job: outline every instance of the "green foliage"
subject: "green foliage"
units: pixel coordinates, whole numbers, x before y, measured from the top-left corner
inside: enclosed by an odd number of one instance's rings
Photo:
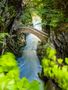
[[[68,64],[68,58],[65,58],[65,63]]]
[[[5,90],[3,89],[8,90],[40,90],[40,89],[39,86],[40,88],[40,83],[36,81],[30,82],[25,78],[20,79],[22,80],[18,79],[15,79],[17,80],[13,79],[3,76],[2,78],[1,76],[0,83],[0,90]]]
[[[58,59],[57,60],[59,64],[62,64],[63,61],[64,60],[60,58]]]
[[[58,86],[61,88],[63,89],[61,90],[68,90],[68,58],[65,58],[65,62],[66,64],[63,63],[63,59],[59,58],[57,60],[56,55],[56,51],[53,49],[49,47],[46,49],[46,54],[42,61],[42,64],[45,77],[46,76],[49,78],[53,79],[57,84],[58,82]]]
[[[5,25],[3,25],[4,19],[1,15],[0,17],[0,25],[3,26]]]
[[[64,17],[63,11],[61,9],[57,9],[56,2],[57,4],[56,0],[26,0],[24,1],[26,5],[24,14],[22,18],[23,18],[23,22],[28,23],[26,24],[31,25],[31,12],[36,11],[38,12],[36,13],[42,17],[42,23],[43,27],[47,25],[48,25],[53,29],[57,28],[59,25],[59,23],[63,22],[65,18]]]
[[[15,59],[16,59],[14,55],[12,53],[8,52],[4,54],[5,55],[0,56],[0,90],[40,90],[40,82],[36,81],[29,82],[25,77],[21,79],[19,77],[19,69],[17,63]]]
[[[43,1],[43,9],[42,12],[44,13],[42,15],[43,17],[42,18],[43,18],[43,22],[46,22],[45,26],[46,24],[49,25],[52,29],[54,29],[59,26],[59,23],[60,23],[64,21],[64,15],[61,9],[56,9],[57,8],[56,3],[57,3],[56,0],[45,0]],[[43,12],[44,11],[44,12]]]
[[[58,24],[61,22],[63,22],[64,18],[63,13],[60,11],[55,10],[57,11],[55,11],[54,9],[52,12],[51,10],[50,17],[50,26],[53,28],[55,28],[60,25]]]
[[[24,2],[26,5],[24,9],[24,12],[23,13],[25,14],[21,15],[21,20],[24,25],[31,25],[32,27],[32,17],[31,16],[32,12],[37,12],[38,15],[42,16],[42,12],[41,14],[43,7],[43,5],[42,0],[25,0]]]
[[[10,35],[8,33],[0,33],[0,43],[3,43],[3,41],[7,35],[8,36]]]
[[[27,0],[27,2],[25,2],[28,8],[32,9],[32,8],[36,10],[40,10],[40,9],[43,5],[42,1],[43,2],[42,0]]]
[[[14,75],[12,74],[18,74],[18,70],[17,63],[15,59],[15,57],[12,53],[8,52],[0,57],[0,73],[5,73],[3,74],[7,73],[10,77]],[[15,77],[16,77],[16,76],[15,75]]]
[[[40,90],[40,83],[38,81],[34,81],[30,82],[25,78],[21,78],[23,79],[18,83],[16,84],[18,85],[20,89],[21,90]],[[19,85],[20,85],[21,86],[19,86]]]
[[[2,51],[6,46],[6,37],[10,35],[7,33],[0,33],[0,47]]]
[[[24,12],[23,16],[22,14],[20,18],[23,24],[27,26],[27,25],[31,25],[32,23],[31,18],[31,14],[29,8],[26,8],[24,11]]]

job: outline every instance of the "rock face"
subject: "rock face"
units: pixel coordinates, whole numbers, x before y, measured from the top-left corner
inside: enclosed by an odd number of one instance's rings
[[[23,6],[25,5],[22,5],[23,3],[22,4],[23,0],[0,0],[0,32],[2,32],[8,30],[8,33],[10,31],[16,19],[19,18],[20,15],[22,10],[23,10]]]
[[[42,60],[42,59],[45,55],[45,46],[44,48],[45,44],[44,46],[43,44],[39,42],[37,49],[37,54],[40,60]]]
[[[51,40],[53,43],[57,51],[57,57],[60,57],[64,59],[66,57],[68,57],[68,23],[64,23],[59,26],[61,27],[57,29],[57,32],[52,31],[51,34],[52,35]]]
[[[0,0],[0,31],[4,31],[6,29],[10,30],[12,26],[15,19],[20,12],[21,12],[22,8],[21,4],[22,0]]]
[[[58,58],[62,58],[65,59],[63,58],[68,57],[68,23],[62,23],[59,28],[56,29],[58,30],[53,31],[52,29],[50,32],[50,38],[49,36],[50,40],[50,41],[53,45],[57,52],[57,56]],[[39,44],[37,52],[40,59],[41,58],[45,55],[45,45],[41,44]]]
[[[52,81],[53,80],[48,80],[48,82],[46,84],[46,90],[60,90],[60,88],[55,85]]]
[[[26,39],[24,34],[20,34],[22,35],[15,35],[15,37],[11,38],[12,37],[8,38],[7,39],[7,50],[11,51],[12,52],[17,56],[20,56],[21,55],[20,50],[20,48],[25,46],[26,44]]]
[[[23,4],[22,2],[23,2],[23,0],[0,0],[0,32],[8,32],[9,33],[12,32],[12,31],[14,28],[11,27],[13,26],[17,18],[19,18],[20,15],[22,10],[22,5],[21,4]],[[16,45],[16,43],[11,43],[11,45],[10,44],[8,44],[9,40],[7,39],[7,44],[9,45],[9,47],[11,47],[13,49],[12,44],[14,45]],[[12,42],[14,42],[14,40],[10,40],[10,42],[12,41]],[[1,53],[2,49],[0,50]],[[10,38],[12,38],[10,37]],[[18,39],[18,37],[17,38]],[[12,34],[11,34],[12,35]],[[18,41],[19,41],[19,40]],[[23,42],[23,41],[22,41]],[[18,42],[17,43],[18,43]],[[1,45],[2,46],[2,45]]]

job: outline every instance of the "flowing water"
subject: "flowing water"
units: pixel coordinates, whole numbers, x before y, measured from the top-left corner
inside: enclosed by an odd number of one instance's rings
[[[38,38],[35,36],[31,34],[29,34],[26,38],[26,47],[25,45],[24,50],[20,50],[23,51],[22,57],[17,60],[21,62],[19,63],[21,72],[20,73],[20,77],[25,77],[29,79],[30,81],[33,80],[39,80],[38,73],[41,73],[41,66],[37,55],[36,52],[38,42]]]
[[[26,38],[26,45],[23,50],[23,48],[21,48],[21,52],[22,52],[22,57],[18,58],[18,61],[19,61],[19,67],[20,67],[20,77],[22,78],[22,77],[26,77],[29,81],[36,80],[40,81],[39,76],[38,76],[38,73],[41,73],[42,68],[41,67],[37,54],[36,50],[37,50],[37,46],[39,41],[39,38],[36,37],[35,35],[32,34],[28,34]],[[36,18],[36,23],[35,23],[35,21],[33,21],[34,24],[33,24],[34,28],[36,28],[37,30],[41,30],[41,25],[38,24],[37,19],[38,19],[38,17]],[[33,20],[34,20],[34,19]],[[36,25],[35,24],[36,24]],[[41,90],[42,90],[42,89]]]

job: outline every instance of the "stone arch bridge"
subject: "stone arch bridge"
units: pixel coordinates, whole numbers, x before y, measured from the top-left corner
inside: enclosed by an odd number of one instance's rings
[[[18,30],[17,29],[17,34],[26,33],[31,33],[38,37],[40,40],[44,42],[47,41],[48,37],[48,34],[44,33],[46,32],[40,31],[31,27],[24,27],[22,28]]]

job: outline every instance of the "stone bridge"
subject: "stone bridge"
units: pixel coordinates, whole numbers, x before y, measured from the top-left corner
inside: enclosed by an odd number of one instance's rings
[[[40,31],[31,27],[24,27],[22,28],[18,30],[17,29],[17,34],[26,33],[31,33],[38,37],[42,42],[46,42],[48,38],[48,34],[44,33],[46,32]]]

